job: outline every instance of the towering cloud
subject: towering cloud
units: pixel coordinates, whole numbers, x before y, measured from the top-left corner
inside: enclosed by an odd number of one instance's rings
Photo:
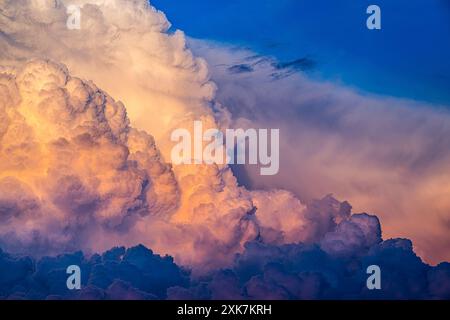
[[[229,168],[205,165],[180,166],[174,169],[163,161],[152,137],[130,126],[124,106],[92,84],[71,76],[63,65],[44,60],[33,60],[16,69],[1,73],[1,114],[4,119],[1,140],[0,211],[1,215],[0,238],[3,247],[11,251],[39,255],[83,248],[91,252],[105,250],[112,245],[145,243],[159,251],[173,254],[179,262],[208,269],[229,264],[234,254],[242,251],[246,242],[259,238],[265,242],[275,244],[319,241],[325,233],[334,230],[338,221],[350,218],[350,206],[327,197],[308,208],[287,191],[249,191],[237,185],[236,180]]]
[[[213,112],[210,108],[216,87],[210,80],[205,60],[196,57],[186,48],[185,37],[181,31],[169,32],[170,24],[163,13],[153,8],[144,0],[61,0],[26,0],[16,1],[2,0],[0,4],[2,12],[0,19],[0,27],[2,31],[0,38],[0,57],[3,65],[14,66],[31,58],[51,59],[65,64],[74,75],[94,82],[126,105],[129,116],[135,126],[152,133],[159,142],[174,127],[179,127],[181,121],[205,116],[211,119]],[[67,12],[68,6],[78,6],[80,10],[80,29],[69,29],[66,24],[70,16]]]
[[[234,254],[246,240],[256,237],[253,222],[245,217],[253,208],[251,197],[246,190],[239,188],[229,168],[208,166],[179,166],[173,169],[168,164],[169,134],[172,128],[191,125],[192,120],[202,120],[206,126],[216,127],[221,108],[211,108],[215,87],[208,79],[206,63],[187,50],[182,32],[168,33],[169,24],[164,15],[153,8],[145,1],[118,1],[2,1],[0,52],[3,85],[1,114],[2,120],[2,190],[2,214],[9,224],[2,225],[5,245],[16,250],[27,250],[28,245],[39,246],[45,252],[50,244],[57,250],[80,247],[92,250],[102,250],[115,243],[134,244],[138,241],[151,245],[158,250],[166,250],[185,263],[199,263],[207,259],[216,264]],[[69,30],[66,25],[68,4],[81,7],[81,30]],[[127,109],[90,83],[71,77],[61,62],[80,78],[92,80],[126,104]],[[211,242],[223,247],[215,260],[208,255],[213,251]],[[155,135],[159,150],[155,146],[155,139],[140,130],[145,130]],[[10,228],[26,221],[25,228]],[[129,126],[128,114],[131,119],[137,130]],[[50,58],[57,63],[41,60]]]
[[[123,233],[135,224],[137,219],[144,216],[165,216],[177,206],[179,194],[177,184],[169,166],[161,162],[160,155],[151,136],[130,127],[124,106],[91,84],[69,76],[67,69],[63,66],[52,62],[35,60],[28,63],[14,73],[4,73],[0,74],[1,113],[4,120],[1,141],[0,199],[1,235],[8,247],[14,247],[18,250],[32,246],[35,252],[61,249],[65,247],[83,247],[88,243],[110,241],[108,233]],[[98,227],[107,233],[96,240],[91,239],[98,235]]]
[[[0,238],[3,246],[12,252],[55,253],[65,250],[82,248],[88,251],[101,251],[115,245],[132,245],[143,243],[160,252],[172,254],[179,263],[208,269],[228,264],[236,253],[242,251],[245,243],[259,237],[279,243],[312,240],[316,231],[333,226],[307,217],[308,211],[292,194],[284,191],[251,192],[239,186],[229,167],[225,165],[188,165],[170,166],[168,156],[171,145],[168,140],[172,128],[192,126],[193,120],[201,120],[205,128],[219,128],[229,122],[229,112],[213,101],[215,85],[209,81],[206,63],[192,54],[186,47],[182,32],[168,33],[169,24],[162,13],[149,6],[145,1],[72,1],[81,8],[81,30],[69,30],[66,25],[66,1],[2,1],[0,52],[2,70],[1,104],[2,128],[1,204],[2,220]],[[105,92],[91,82],[82,79],[93,79]],[[332,222],[335,209],[327,213]],[[155,139],[146,133],[142,129],[155,135]],[[113,99],[106,92],[114,93]]]
[[[407,240],[382,241],[378,218],[366,214],[352,215],[350,205],[327,196],[319,200],[300,201],[293,193],[280,189],[250,190],[238,185],[237,179],[228,165],[170,165],[170,130],[181,127],[190,129],[194,120],[202,120],[204,128],[223,128],[234,123],[265,123],[256,119],[246,119],[239,113],[233,115],[215,99],[216,85],[211,82],[206,62],[196,57],[186,46],[186,40],[181,31],[171,32],[166,17],[143,0],[79,1],[62,1],[2,0],[0,6],[0,246],[10,253],[30,254],[31,258],[18,259],[0,251],[0,268],[14,268],[11,278],[0,278],[0,296],[5,297],[50,298],[68,297],[60,287],[49,288],[66,262],[79,262],[90,277],[83,283],[90,285],[77,298],[175,298],[183,296],[215,298],[265,298],[268,291],[276,298],[336,297],[338,285],[349,283],[353,290],[360,279],[363,266],[381,256],[393,260],[391,250],[405,250],[405,256],[413,262],[408,280],[418,273],[431,279],[423,287],[424,296],[444,297],[448,291],[436,287],[437,282],[448,277],[448,265],[431,269],[420,261]],[[88,255],[118,246],[132,247],[141,243],[158,253],[172,255],[175,259],[158,257],[142,246],[126,250],[121,248],[87,258],[81,253],[53,258],[38,258],[81,249]],[[66,27],[68,4],[79,5],[81,10],[81,30],[71,30]],[[174,263],[193,269],[189,277]],[[210,277],[205,285],[198,279],[199,274]],[[150,271],[155,269],[163,275],[157,278]],[[344,118],[343,122],[353,124],[357,120]],[[112,276],[105,278],[104,267]],[[349,269],[355,278],[347,279]],[[406,297],[411,292],[409,287],[404,290]]]

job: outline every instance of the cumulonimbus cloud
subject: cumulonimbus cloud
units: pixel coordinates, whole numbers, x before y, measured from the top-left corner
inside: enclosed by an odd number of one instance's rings
[[[170,25],[164,15],[143,1],[71,1],[81,6],[81,30],[69,30],[66,26],[68,1],[0,1],[0,179],[0,245],[13,253],[52,254],[69,250],[82,249],[90,253],[108,249],[113,246],[130,246],[142,243],[159,253],[172,255],[177,263],[203,271],[235,264],[235,254],[246,252],[246,243],[255,241],[275,249],[288,243],[314,244],[329,255],[346,256],[360,250],[368,250],[381,241],[379,226],[372,218],[352,216],[349,204],[339,202],[331,196],[304,204],[293,193],[277,189],[254,191],[239,186],[230,168],[225,165],[171,165],[168,156],[171,146],[168,132],[177,127],[189,127],[194,120],[201,120],[205,126],[221,128],[232,123],[232,114],[215,100],[216,86],[211,80],[205,60],[196,57],[186,46],[186,39],[182,32],[168,32]],[[254,279],[251,290],[257,297],[259,281]]]
[[[89,252],[104,250],[114,245],[132,245],[143,243],[162,253],[170,253],[180,263],[206,269],[230,263],[235,254],[242,251],[246,242],[261,237],[273,243],[293,242],[310,239],[323,224],[307,216],[308,210],[293,194],[285,191],[251,191],[239,186],[230,168],[225,165],[169,165],[166,149],[170,146],[163,133],[174,126],[191,125],[191,121],[201,119],[206,126],[219,127],[227,120],[227,112],[213,101],[215,86],[209,80],[205,61],[194,57],[186,47],[183,33],[168,34],[169,24],[163,15],[142,1],[89,1],[81,3],[82,28],[78,31],[66,29],[66,8],[63,1],[39,2],[25,1],[19,5],[8,1],[3,3],[1,51],[2,73],[1,101],[2,131],[1,203],[2,223],[0,237],[5,248],[13,252],[44,254],[81,248]],[[339,212],[334,209],[326,213],[332,221]],[[33,35],[37,26],[44,31]],[[93,83],[82,79],[93,79],[102,89]],[[157,134],[155,138],[143,131]],[[114,100],[109,94],[114,91]],[[133,27],[129,28],[131,18]]]
[[[24,242],[39,244],[34,238],[41,238],[43,251],[48,250],[47,243],[80,246],[96,250],[109,247],[112,242],[144,242],[162,250],[166,248],[185,263],[197,263],[208,256],[208,240],[222,243],[229,253],[241,245],[240,233],[233,229],[253,207],[250,196],[237,186],[235,179],[228,168],[183,166],[172,168],[166,164],[168,146],[164,133],[177,126],[188,124],[194,119],[200,119],[211,126],[217,126],[211,106],[215,87],[209,80],[205,61],[195,57],[185,46],[184,35],[180,32],[168,34],[169,23],[164,15],[143,1],[119,1],[77,1],[69,3],[81,7],[81,30],[69,30],[66,25],[68,14],[66,1],[2,1],[0,23],[1,33],[1,63],[7,88],[2,98],[6,99],[1,114],[4,119],[2,130],[2,165],[18,166],[14,172],[8,166],[2,169],[5,211],[9,226],[4,226],[4,240],[11,239],[10,233],[20,233],[19,240],[7,242],[16,249],[27,248]],[[71,77],[61,62],[77,76],[93,81],[127,104],[127,109],[91,84]],[[218,218],[229,219],[230,231],[210,231]],[[57,228],[74,230],[58,241],[48,241]],[[15,218],[29,221],[27,228],[17,230],[10,225]],[[31,194],[19,207],[17,203],[19,194]],[[187,222],[200,228],[195,232],[185,228]],[[156,222],[140,221],[138,217],[158,218]],[[154,138],[139,130],[150,132],[156,137],[159,149],[155,148]],[[17,120],[3,109],[18,111]],[[138,130],[130,128],[128,116]],[[41,59],[51,59],[59,63],[46,62]],[[47,220],[31,223],[39,217]],[[111,230],[103,234],[98,228]],[[32,146],[20,144],[23,139]],[[27,127],[20,132],[16,126]],[[25,219],[24,212],[31,212]],[[20,140],[11,135],[15,132]]]
[[[316,241],[335,228],[338,222],[350,217],[350,207],[330,197],[319,206],[306,207],[291,193],[283,190],[261,191],[250,191],[238,186],[230,168],[207,165],[172,166],[163,162],[152,136],[131,127],[124,106],[91,83],[72,77],[64,66],[47,60],[31,60],[20,68],[0,73],[0,111],[4,120],[1,140],[0,211],[1,215],[0,238],[3,247],[14,252],[45,254],[82,248],[89,251],[100,251],[115,245],[145,243],[159,251],[173,254],[180,263],[209,268],[230,263],[235,253],[241,252],[246,242],[259,238],[274,244]]]

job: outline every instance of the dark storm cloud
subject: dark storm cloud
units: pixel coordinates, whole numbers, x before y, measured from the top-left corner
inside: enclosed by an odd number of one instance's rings
[[[88,259],[82,252],[61,255],[54,257],[45,257],[37,261],[29,257],[18,258],[0,251],[0,297],[4,299],[152,299],[164,299],[168,288],[176,285],[185,286],[188,279],[184,271],[175,265],[171,257],[160,257],[142,245],[127,249],[121,247],[112,249],[100,255],[94,255]],[[78,291],[71,291],[67,289],[66,284],[67,277],[66,270],[69,265],[78,265],[81,270],[82,289]]]
[[[379,219],[375,216],[364,214],[355,214],[345,218],[313,242],[279,245],[266,243],[263,236],[247,243],[244,252],[236,256],[234,263],[227,268],[213,271],[206,274],[194,276],[174,263],[171,257],[162,257],[141,245],[131,248],[116,247],[100,255],[94,255],[89,258],[80,252],[45,258],[36,261],[29,257],[16,257],[0,250],[0,297],[4,299],[183,299],[450,299],[450,263],[442,263],[435,267],[426,264],[414,253],[412,242],[407,239],[396,239],[382,240]],[[81,267],[82,290],[69,291],[66,286],[66,267],[74,264]],[[367,268],[371,265],[378,265],[381,270],[381,290],[370,290],[366,288]]]

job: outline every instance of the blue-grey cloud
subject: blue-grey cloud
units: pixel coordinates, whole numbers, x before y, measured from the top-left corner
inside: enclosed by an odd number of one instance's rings
[[[238,64],[230,67],[228,69],[230,73],[246,73],[251,72],[253,71],[253,67],[251,65],[245,64]]]
[[[433,267],[423,262],[414,252],[412,242],[407,239],[394,239],[382,240],[380,223],[376,216],[365,214],[354,214],[335,224],[315,241],[308,243],[278,244],[267,242],[263,236],[246,244],[243,253],[238,254],[230,267],[210,271],[204,274],[191,274],[189,270],[175,264],[170,256],[162,257],[141,245],[127,249],[120,247],[88,257],[81,252],[70,253],[36,260],[30,257],[16,257],[0,250],[0,299],[127,299],[139,300],[158,299],[391,299],[450,299],[450,263],[442,263]],[[66,267],[75,264],[81,267],[81,290],[68,290],[66,286]],[[365,272],[370,265],[378,265],[381,270],[381,290],[369,290],[365,284],[369,275]],[[315,206],[329,202],[329,197],[318,201]]]
[[[90,257],[85,256],[81,251],[65,254],[54,257],[44,257],[36,261],[30,257],[17,258],[0,250],[0,298],[7,299],[164,299],[168,288],[175,286],[186,286],[188,282],[188,274],[175,264],[170,256],[163,257],[156,255],[144,246],[140,245],[127,249],[120,247],[116,247],[100,255],[96,254]],[[72,291],[67,288],[66,283],[67,277],[66,270],[69,265],[78,265],[81,270],[81,279],[82,289]]]
[[[292,61],[282,62],[273,62],[271,65],[276,71],[270,75],[276,80],[288,77],[293,74],[297,72],[308,72],[313,70],[317,67],[317,62],[313,59],[309,57],[303,57]]]

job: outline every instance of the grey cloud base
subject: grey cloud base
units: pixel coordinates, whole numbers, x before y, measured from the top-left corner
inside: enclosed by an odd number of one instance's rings
[[[14,256],[0,250],[0,299],[101,299],[133,299],[143,300],[166,299],[360,299],[450,299],[450,263],[442,263],[434,267],[426,264],[414,253],[411,241],[406,239],[396,239],[382,240],[380,227],[377,217],[364,214],[355,214],[337,224],[316,243],[306,244],[302,243],[277,245],[266,243],[262,236],[246,244],[244,252],[237,255],[229,268],[215,270],[201,276],[191,274],[189,270],[175,264],[170,256],[160,257],[141,244],[131,248],[117,247],[103,253],[86,257],[82,251],[38,259]],[[81,290],[68,290],[66,286],[66,267],[73,264],[80,265],[83,284]],[[366,286],[366,267],[375,264],[381,267],[382,290],[368,290]]]

